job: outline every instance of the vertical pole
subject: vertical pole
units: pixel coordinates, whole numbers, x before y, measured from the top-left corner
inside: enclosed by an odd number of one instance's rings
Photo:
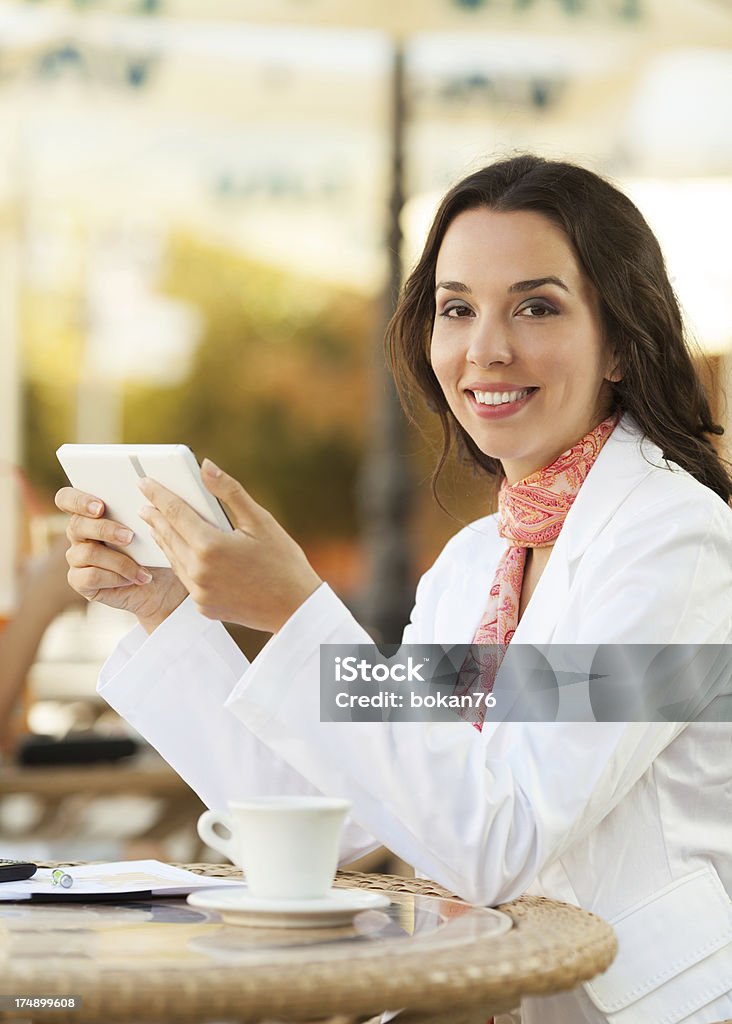
[[[19,154],[20,127],[16,122],[11,154],[11,189],[0,215],[0,617],[8,617],[14,607],[19,534],[19,502],[17,481],[11,467],[19,464],[21,456],[20,427],[20,394],[21,384],[18,319],[18,298],[20,279],[19,261],[21,208]]]
[[[401,257],[402,237],[400,220],[404,201],[404,139],[406,120],[405,61],[403,44],[395,40],[393,54],[390,109],[391,159],[390,191],[387,228],[388,278],[383,307],[383,321],[374,361],[374,406],[368,447],[359,483],[359,496],[363,542],[366,553],[369,576],[358,610],[362,622],[377,642],[394,643],[399,641],[413,603],[412,556],[408,529],[411,500],[411,483],[405,451],[406,421],[401,409],[394,384],[386,366],[381,343],[385,327],[394,310],[401,285],[402,273]]]

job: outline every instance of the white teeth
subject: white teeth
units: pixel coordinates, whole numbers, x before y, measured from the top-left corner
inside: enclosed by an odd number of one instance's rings
[[[529,394],[531,389],[523,389],[518,391],[498,393],[499,392],[486,392],[474,391],[473,393],[478,403],[492,406],[511,403],[521,400]]]

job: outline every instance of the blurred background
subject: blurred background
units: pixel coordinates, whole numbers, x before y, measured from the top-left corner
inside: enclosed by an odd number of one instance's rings
[[[661,241],[718,419],[731,427],[726,395],[732,382],[732,267],[726,250],[732,231],[732,1],[716,0],[371,0],[366,4],[318,0],[4,0],[0,5],[0,616],[12,621],[27,582],[65,527],[53,510],[53,494],[65,481],[53,453],[64,442],[182,442],[228,469],[293,532],[318,570],[382,640],[397,639],[409,613],[415,580],[461,523],[491,510],[482,481],[454,465],[440,489],[449,515],[430,498],[436,435],[428,412],[417,430],[406,425],[383,367],[382,337],[401,277],[415,259],[437,200],[450,184],[485,162],[523,150],[575,161],[611,177],[640,207]],[[127,735],[93,695],[98,668],[129,623],[119,614],[60,600],[6,730],[4,778],[11,778],[20,736],[94,729],[109,736]],[[191,856],[192,795],[177,791],[178,811],[149,810],[149,795],[128,764],[129,814],[113,809],[107,789],[78,804],[77,778],[70,774],[71,809],[58,813],[62,794],[43,800],[17,775],[0,794],[0,849],[73,850],[72,835],[106,856],[142,838],[167,855]],[[238,629],[235,639],[252,656],[266,638]],[[129,836],[111,826],[135,821]]]

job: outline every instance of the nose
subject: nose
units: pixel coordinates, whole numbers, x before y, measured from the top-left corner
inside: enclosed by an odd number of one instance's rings
[[[507,334],[502,325],[494,318],[483,316],[475,321],[466,353],[467,361],[478,367],[487,368],[493,365],[509,365],[513,360],[513,354]]]

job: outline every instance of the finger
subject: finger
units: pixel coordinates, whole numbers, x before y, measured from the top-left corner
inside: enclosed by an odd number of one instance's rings
[[[143,585],[152,579],[151,573],[128,556],[93,541],[74,543],[68,550],[66,554],[66,560],[70,568],[98,568],[110,571],[129,582]]]
[[[193,549],[191,543],[180,535],[163,513],[153,506],[148,506],[141,509],[138,514],[148,526],[155,542],[161,549],[169,561],[174,572],[179,578],[188,577],[186,566],[188,556]]]
[[[64,487],[57,492],[54,499],[57,507],[62,511],[86,516],[99,517],[104,514],[104,502],[92,495],[87,494],[75,488]]]
[[[155,509],[161,513],[179,537],[184,537],[188,544],[203,543],[218,531],[183,500],[159,482],[146,477],[140,481],[139,488]],[[163,537],[168,536],[161,531]]]
[[[134,586],[135,584],[114,572],[91,566],[80,568],[70,568],[67,578],[70,586],[78,593],[89,600],[93,600],[100,591],[104,590],[125,588]]]
[[[208,490],[216,497],[225,503],[231,511],[237,528],[244,530],[266,511],[249,494],[237,480],[224,472],[210,460],[206,458],[202,464],[202,478]]]
[[[76,513],[71,516],[66,532],[68,537],[72,542],[88,540],[94,540],[117,546],[127,546],[134,537],[134,532],[121,524],[107,519],[92,519]]]

